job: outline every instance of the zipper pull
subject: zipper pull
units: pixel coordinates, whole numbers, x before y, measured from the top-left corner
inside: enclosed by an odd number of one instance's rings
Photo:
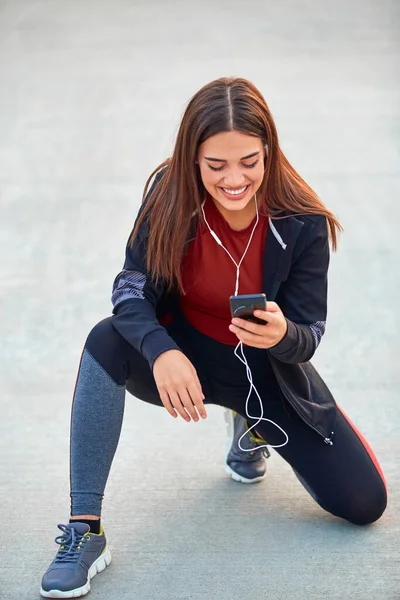
[[[330,437],[328,437],[324,438],[324,442],[328,445],[333,446],[332,436],[334,435],[334,432],[331,432]]]

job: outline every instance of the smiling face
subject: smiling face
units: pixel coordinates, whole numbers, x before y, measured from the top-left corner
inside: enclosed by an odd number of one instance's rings
[[[237,229],[246,227],[252,220],[256,212],[253,199],[263,180],[264,174],[264,162],[265,150],[261,139],[236,131],[216,133],[199,146],[198,161],[203,184],[213,199],[218,209],[232,227]]]

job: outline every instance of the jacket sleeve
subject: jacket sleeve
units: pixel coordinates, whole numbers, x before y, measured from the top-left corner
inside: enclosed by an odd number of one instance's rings
[[[330,254],[326,218],[323,216],[314,218],[314,222],[306,235],[300,251],[292,264],[287,280],[282,284],[277,297],[277,303],[281,309],[287,321],[288,326],[286,335],[277,345],[269,349],[270,354],[280,361],[288,363],[300,363],[309,361],[314,354],[325,331],[327,310],[327,277]]]
[[[162,282],[156,285],[147,272],[146,263],[146,253],[148,233],[148,225],[146,221],[140,229],[137,237],[133,246],[127,243],[124,263],[122,271],[114,279],[112,295],[113,310],[112,325],[132,347],[139,351],[149,363],[152,370],[156,358],[165,351],[179,348],[163,326],[161,326],[156,316],[156,306],[164,290]],[[162,176],[162,173],[157,175],[153,185],[156,185]],[[153,188],[152,186],[147,199]]]

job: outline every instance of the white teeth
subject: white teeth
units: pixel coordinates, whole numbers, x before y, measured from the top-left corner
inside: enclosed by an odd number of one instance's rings
[[[239,195],[243,193],[247,188],[249,186],[244,186],[244,187],[238,190],[231,190],[224,188],[222,188],[224,192],[225,192],[231,195]]]

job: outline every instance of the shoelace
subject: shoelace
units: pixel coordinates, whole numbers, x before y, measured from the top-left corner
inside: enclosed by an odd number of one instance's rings
[[[251,443],[255,446],[262,444],[264,444],[267,442],[262,438],[258,437],[253,434],[254,429],[249,432],[249,438]],[[265,458],[269,458],[270,457],[270,453],[268,449],[264,447],[258,450],[255,450],[249,453],[251,455],[249,456],[254,456],[255,453],[259,453],[265,457]],[[246,422],[247,423],[247,427],[249,428],[249,424]]]
[[[56,563],[72,562],[76,562],[81,555],[80,553],[82,545],[91,537],[86,534],[80,534],[76,532],[74,528],[59,524],[58,527],[63,533],[63,534],[55,538],[55,542],[61,546],[57,553],[55,560]]]

